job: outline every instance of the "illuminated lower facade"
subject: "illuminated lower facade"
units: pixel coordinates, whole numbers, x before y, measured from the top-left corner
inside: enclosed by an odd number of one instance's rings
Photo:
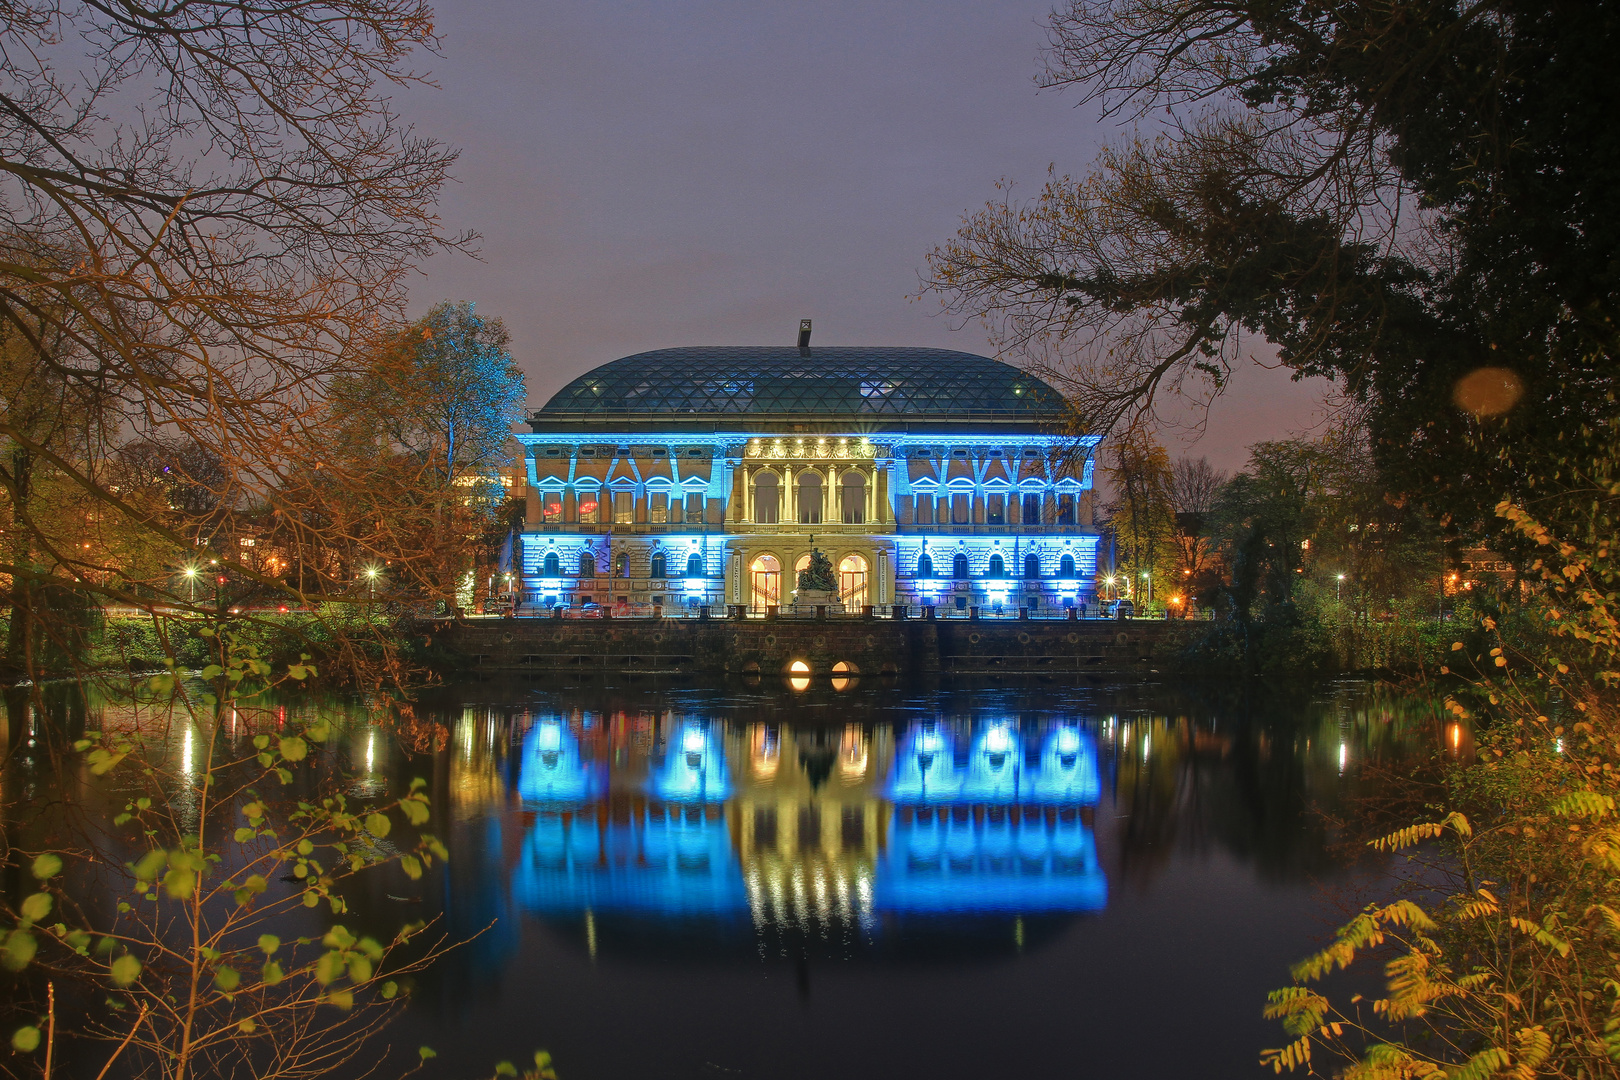
[[[527,608],[606,606],[646,613],[739,606],[758,614],[816,606],[852,613],[871,607],[1056,611],[1094,601],[1097,539],[1092,524],[1092,454],[1098,439],[1050,434],[1063,402],[1048,385],[996,360],[945,350],[805,348],[672,349],[626,357],[578,378],[529,418],[531,432],[522,434],[529,492],[519,588]],[[799,597],[795,583],[817,548],[830,557],[836,589],[833,597]]]

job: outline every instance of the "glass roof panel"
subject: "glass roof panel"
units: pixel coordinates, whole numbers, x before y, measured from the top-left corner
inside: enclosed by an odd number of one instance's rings
[[[568,384],[536,415],[728,414],[864,416],[891,415],[1048,417],[1064,408],[1061,396],[1045,382],[1010,365],[968,352],[926,348],[816,347],[804,352],[794,347],[682,347],[636,354],[605,364]]]

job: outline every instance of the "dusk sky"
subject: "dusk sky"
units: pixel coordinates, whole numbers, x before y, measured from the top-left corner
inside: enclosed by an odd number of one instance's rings
[[[406,93],[397,102],[409,122],[462,148],[457,178],[441,207],[449,228],[482,232],[481,258],[437,257],[413,291],[419,311],[439,299],[465,299],[507,323],[536,408],[565,382],[604,362],[650,348],[703,344],[792,344],[799,318],[813,318],[815,345],[929,345],[995,354],[984,328],[945,316],[934,298],[914,300],[927,251],[952,235],[962,216],[991,198],[998,177],[1033,196],[1050,166],[1079,175],[1100,143],[1124,134],[1071,95],[1034,86],[1049,0],[983,3],[874,0],[796,4],[696,0],[680,4],[454,0],[437,8],[445,56],[420,58],[442,89]],[[1202,441],[1172,447],[1230,469],[1242,466],[1246,445],[1310,428],[1325,384],[1301,385],[1257,366],[1246,369],[1214,409]]]

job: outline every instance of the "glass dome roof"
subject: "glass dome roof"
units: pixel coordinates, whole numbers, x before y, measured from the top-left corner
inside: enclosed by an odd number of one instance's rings
[[[567,384],[535,416],[537,420],[552,415],[694,414],[868,416],[884,415],[989,416],[1025,419],[1050,418],[1064,409],[1062,397],[1048,384],[1008,364],[971,353],[929,348],[816,347],[802,351],[795,347],[683,347],[639,353],[606,364]]]

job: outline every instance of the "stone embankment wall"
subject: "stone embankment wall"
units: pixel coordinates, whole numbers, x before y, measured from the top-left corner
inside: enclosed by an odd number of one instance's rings
[[[825,620],[639,619],[520,619],[475,619],[421,625],[422,644],[457,670],[500,672],[546,671],[787,674],[795,661],[807,664],[812,675],[828,675],[842,662],[850,673],[1148,675],[1168,666],[1200,625],[1179,622],[1137,621],[892,620],[831,618]]]

